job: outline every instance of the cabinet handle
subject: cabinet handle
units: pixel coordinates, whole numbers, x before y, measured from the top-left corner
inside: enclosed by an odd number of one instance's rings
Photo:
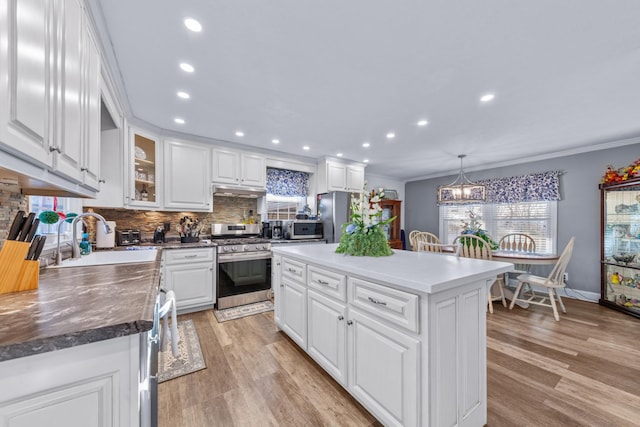
[[[349,326],[353,324],[353,321],[349,320],[347,321],[347,325],[349,325]]]
[[[53,151],[60,153],[61,153],[61,148],[58,146],[50,146],[49,148],[50,152],[55,152]]]
[[[290,268],[288,268],[288,271],[293,273],[297,273],[298,272],[294,269]]]
[[[283,282],[282,284],[281,282],[280,287],[283,288],[284,286]]]
[[[277,262],[276,265],[279,266],[281,265],[280,262]]]
[[[99,179],[99,183],[105,183],[107,182],[103,179]]]
[[[199,255],[196,254],[192,254],[194,255],[185,255],[184,258],[195,258]]]
[[[317,282],[320,284],[325,285],[329,285],[329,282],[324,281],[320,279],[317,279]]]
[[[386,302],[377,300],[371,297],[368,297],[368,300],[373,303],[376,304],[386,306],[387,304]]]
[[[88,171],[88,168],[84,167],[83,166],[80,170],[83,172]]]
[[[338,317],[339,322],[340,321],[344,320],[344,316],[340,315]]]

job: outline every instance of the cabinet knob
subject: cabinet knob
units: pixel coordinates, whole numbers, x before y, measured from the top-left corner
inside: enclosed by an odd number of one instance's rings
[[[339,322],[340,321],[344,320],[344,316],[340,315],[338,317]]]
[[[347,321],[347,325],[352,325],[353,323],[353,321],[349,320]]]

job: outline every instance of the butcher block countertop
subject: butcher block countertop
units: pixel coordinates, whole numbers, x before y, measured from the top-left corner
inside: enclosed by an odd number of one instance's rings
[[[158,250],[155,262],[102,265],[67,268],[45,268],[40,270],[39,289],[28,291],[0,294],[0,362],[8,360],[138,333],[150,330],[153,323],[153,313],[159,285],[161,250]]]

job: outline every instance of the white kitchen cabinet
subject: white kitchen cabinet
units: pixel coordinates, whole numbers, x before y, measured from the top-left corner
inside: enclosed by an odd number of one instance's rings
[[[52,10],[52,2],[47,0],[2,1],[2,9],[0,13],[0,63],[4,64],[0,68],[0,144],[5,149],[41,166],[50,168],[52,164],[52,155],[49,149],[53,135],[53,111],[55,107],[55,92],[54,70],[55,64],[53,39],[55,34],[54,17]]]
[[[160,140],[158,136],[130,126],[129,131],[127,158],[128,160],[128,188],[125,194],[125,202],[129,207],[159,209],[161,205],[161,191],[157,184],[162,182],[160,168],[162,156],[162,151],[160,147]]]
[[[346,304],[331,299],[312,289],[308,289],[308,318],[307,351],[312,358],[320,365],[338,382],[347,388],[347,341],[346,337],[347,329],[347,311]]]
[[[284,286],[281,281],[281,256],[274,255],[272,258],[272,277],[271,281],[272,285],[272,292],[274,300],[280,299],[282,296],[282,287]],[[281,322],[283,304],[276,304],[274,308],[274,316],[276,327],[278,329]]]
[[[368,316],[355,309],[350,309],[348,317],[348,349],[349,355],[348,376],[349,392],[374,413],[383,424],[389,426],[417,426],[419,417],[418,405],[420,364],[419,359],[420,340],[389,326],[372,316]]]
[[[307,347],[307,289],[304,285],[297,283],[287,276],[283,275],[281,282],[282,299],[281,297],[282,310],[281,329],[295,342],[306,351]]]
[[[12,167],[18,172],[43,183],[35,187],[58,187],[84,196],[94,195],[99,186],[99,140],[95,136],[100,123],[99,52],[90,35],[89,23],[80,0],[56,1],[12,1],[3,2],[0,17],[0,59],[4,66],[0,70],[0,148],[40,169],[35,169],[13,162]]]
[[[264,189],[266,186],[266,158],[262,155],[233,150],[232,149],[214,148],[212,158],[213,169],[212,182],[219,184],[226,184],[250,187]]]
[[[190,312],[213,308],[215,301],[215,253],[213,248],[191,248],[189,249],[170,249],[163,251],[163,264],[162,287],[166,290],[173,290],[176,297],[176,306],[179,313]]]
[[[341,191],[358,192],[363,189],[365,179],[364,166],[354,164],[350,164],[328,159],[323,159],[318,163],[317,172],[317,193],[324,193],[334,191]]]
[[[212,211],[212,197],[210,177],[210,147],[195,143],[170,140],[163,141],[164,149],[164,208],[169,209],[199,211]]]
[[[138,377],[140,346],[140,335],[136,334],[10,360],[0,363],[0,376],[2,383],[0,390],[0,425],[8,427],[41,426],[88,427],[111,426],[140,426],[138,408]]]

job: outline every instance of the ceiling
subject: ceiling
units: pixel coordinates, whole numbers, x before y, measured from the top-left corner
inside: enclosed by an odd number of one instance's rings
[[[91,0],[90,5],[104,44],[112,46],[110,66],[127,99],[123,101],[132,116],[163,129],[314,158],[342,153],[344,158],[357,161],[370,160],[366,171],[400,179],[445,175],[459,168],[458,154],[466,153],[465,170],[521,161],[554,153],[587,151],[606,143],[640,136],[640,3],[636,0],[538,0],[534,1],[474,0],[337,1],[263,0],[137,0],[133,1]],[[182,22],[187,16],[199,20],[203,28],[199,33],[190,32]],[[178,67],[181,62],[191,63],[196,71],[187,74]],[[481,95],[496,94],[492,102],[480,102]],[[188,101],[177,97],[178,90],[190,93]],[[427,126],[417,126],[420,119],[428,120]],[[176,117],[183,118],[184,124],[174,123]]]

